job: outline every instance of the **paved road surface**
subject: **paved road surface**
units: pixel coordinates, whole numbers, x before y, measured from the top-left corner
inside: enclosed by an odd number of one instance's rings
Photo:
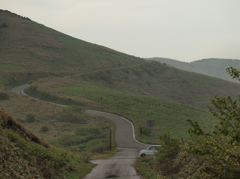
[[[109,176],[115,176],[115,178],[128,179],[140,179],[140,176],[138,176],[135,170],[132,166],[134,163],[135,159],[138,155],[138,150],[135,149],[123,148],[122,147],[121,151],[116,154],[112,157],[104,160],[96,160],[92,161],[93,163],[98,164],[84,179],[103,179]]]
[[[117,146],[123,148],[128,148],[143,149],[147,148],[149,145],[137,141],[135,138],[134,128],[132,123],[128,120],[120,116],[114,114],[92,110],[86,110],[86,113],[94,114],[95,115],[105,117],[110,119],[115,123],[116,127],[115,139],[116,143]]]
[[[16,93],[19,94],[26,95],[24,92],[24,90],[30,86],[29,84],[24,84],[26,85],[23,85],[16,87],[12,89],[11,90],[11,91]],[[30,97],[30,96],[29,95],[29,97]]]
[[[92,110],[86,110],[86,113],[108,118],[114,122],[116,126],[115,140],[116,144],[120,149],[120,151],[112,157],[108,159],[102,160],[95,160],[91,162],[98,164],[84,179],[101,179],[105,178],[109,176],[114,176],[119,179],[140,179],[132,165],[133,165],[140,149],[145,149],[150,145],[139,142],[135,139],[134,128],[130,121],[120,116],[113,114],[105,112],[98,111]],[[26,95],[24,89],[30,86],[27,84],[12,89],[11,91],[16,92],[14,93]],[[39,99],[33,98],[37,100]]]

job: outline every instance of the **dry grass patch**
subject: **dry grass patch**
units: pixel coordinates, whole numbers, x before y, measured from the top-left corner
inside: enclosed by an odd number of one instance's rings
[[[24,96],[13,93],[6,90],[1,90],[10,96],[8,100],[0,100],[0,108],[9,114],[13,116],[19,121],[23,122],[23,125],[31,130],[39,136],[43,138],[48,141],[55,139],[65,134],[70,134],[74,132],[77,127],[82,126],[81,124],[77,124],[68,122],[60,122],[56,120],[57,115],[65,109],[66,107],[61,106],[42,101],[34,99]],[[84,114],[87,118],[87,122],[84,126],[107,126],[110,124],[105,119],[95,116]],[[36,118],[33,122],[26,122],[26,116],[30,114]],[[44,132],[40,130],[44,126],[48,126],[48,131]]]
[[[28,97],[9,92],[5,92],[9,94],[10,98],[9,100],[1,100],[0,103],[0,107],[4,109],[7,113],[13,116],[17,119],[25,120],[26,116],[26,115],[31,114],[35,116],[37,120],[50,120],[55,117],[56,114],[60,112],[64,109],[64,107],[45,102],[43,101],[32,99]]]

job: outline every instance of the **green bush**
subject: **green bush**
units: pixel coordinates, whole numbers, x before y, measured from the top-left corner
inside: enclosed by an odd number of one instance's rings
[[[53,141],[54,146],[55,145],[59,145],[63,147],[67,147],[80,145],[81,144],[88,141],[87,140],[85,137],[84,137],[71,134],[67,134],[65,135],[64,135],[58,138],[57,140]]]
[[[137,161],[135,167],[137,171],[137,173],[138,173],[142,176],[144,177],[142,178],[151,179],[157,179],[159,175],[160,171],[159,172],[158,165],[156,159],[156,157],[149,156],[145,157],[137,158]]]
[[[28,114],[26,117],[26,122],[29,122],[30,123],[35,121],[36,120],[34,115],[32,114]]]
[[[207,176],[211,178],[238,178],[240,173],[240,134],[239,124],[240,118],[239,107],[240,101],[240,97],[238,100],[234,100],[230,97],[222,98],[216,95],[214,99],[211,100],[213,107],[209,107],[210,111],[213,115],[219,119],[219,123],[215,126],[214,130],[210,132],[202,130],[198,123],[191,120],[188,120],[192,127],[189,131],[192,136],[192,140],[187,143],[184,147],[185,151],[190,155],[195,155],[199,162],[195,163],[195,166],[190,166],[193,167],[197,166],[201,169],[201,173],[194,173],[195,176],[200,177],[200,174]]]
[[[142,131],[141,129],[142,135],[149,136],[151,135],[151,128],[149,127],[142,127]]]
[[[85,124],[87,122],[87,118],[84,113],[82,109],[78,107],[70,107],[68,108],[67,108],[57,116],[56,120],[60,122],[68,122],[81,124]]]
[[[101,137],[104,133],[102,128],[101,127],[97,127],[93,126],[94,127],[78,127],[75,132],[75,135],[82,136],[93,135]]]
[[[176,173],[179,171],[179,167],[176,165],[174,165],[174,161],[180,151],[180,147],[178,139],[171,138],[170,133],[165,133],[161,135],[160,134],[160,139],[161,143],[160,144],[161,146],[158,151],[156,157],[157,155],[157,160],[159,168],[162,174],[162,175],[166,175]]]
[[[8,94],[3,92],[0,92],[0,100],[8,100],[10,98]]]
[[[40,131],[44,132],[48,132],[49,131],[49,127],[47,126],[42,126],[40,130]]]
[[[55,141],[52,142],[55,144],[60,145],[64,147],[77,146],[83,144],[84,144],[85,147],[81,147],[84,148],[86,147],[86,144],[83,143],[89,143],[87,142],[92,141],[98,139],[104,138],[105,135],[103,131],[100,127],[81,127],[77,128],[74,134],[67,134],[62,136]]]
[[[105,135],[107,135],[103,128],[99,127],[92,127],[82,126],[84,127],[79,127],[75,130],[74,134],[68,134],[64,135],[53,141],[52,140],[52,144],[61,147],[67,148],[71,151],[77,152],[80,153],[84,152],[99,153],[103,154],[104,152],[105,151],[109,149],[109,145]]]
[[[108,146],[107,148],[106,143],[105,144],[102,142],[101,142],[96,145],[92,147],[90,151],[93,153],[99,153],[103,154],[106,149],[107,151]]]

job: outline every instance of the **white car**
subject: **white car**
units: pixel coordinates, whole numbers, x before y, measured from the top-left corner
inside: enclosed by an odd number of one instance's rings
[[[161,145],[150,145],[147,149],[143,150],[140,151],[139,156],[143,157],[146,156],[152,156],[156,154],[154,153],[158,150],[156,149]]]

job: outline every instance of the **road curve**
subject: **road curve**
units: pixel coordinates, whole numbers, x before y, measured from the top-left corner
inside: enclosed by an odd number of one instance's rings
[[[26,95],[24,92],[24,90],[30,86],[29,84],[25,84],[25,85],[18,86],[12,89],[11,90],[11,91],[16,93],[19,94]],[[30,95],[29,97],[31,97]]]
[[[115,137],[115,141],[117,146],[123,148],[128,148],[143,149],[148,147],[149,145],[150,144],[145,144],[140,142],[135,139],[135,133],[133,124],[128,120],[118,115],[105,112],[98,111],[94,110],[86,110],[85,112],[89,114],[105,117],[111,120],[115,123],[116,128]],[[26,95],[24,92],[25,89],[29,87],[28,83],[14,88],[10,91],[17,93],[18,94]],[[66,106],[61,104],[52,103],[53,104],[64,106]],[[30,97],[34,99],[39,100],[39,99],[29,96]],[[50,103],[52,102],[47,102]]]
[[[149,145],[150,144],[145,144],[140,142],[135,139],[135,135],[134,128],[133,124],[128,120],[118,115],[105,112],[98,111],[92,110],[86,110],[86,113],[93,114],[98,116],[105,117],[112,120],[115,124],[116,125],[115,140],[117,146],[123,148],[128,148],[143,149],[148,147]]]
[[[120,151],[112,157],[104,160],[95,160],[91,162],[97,164],[97,165],[88,175],[83,178],[86,179],[99,179],[110,178],[110,176],[114,176],[114,178],[123,179],[142,179],[136,172],[133,166],[136,157],[138,157],[138,153],[140,149],[148,148],[149,144],[145,144],[138,141],[135,138],[134,126],[130,121],[122,117],[115,114],[93,110],[86,110],[85,112],[89,114],[105,117],[111,120],[115,123],[116,128],[115,135],[115,141],[117,146],[119,147]],[[24,90],[30,86],[26,84],[13,88],[11,91],[21,95],[25,95],[34,99],[41,100],[30,96],[24,93]],[[68,107],[64,105],[53,103],[52,104],[60,105],[66,107]],[[52,102],[47,102],[50,103]]]

